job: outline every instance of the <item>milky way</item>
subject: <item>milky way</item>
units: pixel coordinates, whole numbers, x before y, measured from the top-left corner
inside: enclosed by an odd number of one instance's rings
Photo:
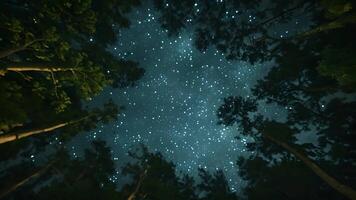
[[[107,141],[112,148],[115,162],[120,166],[129,160],[127,153],[141,143],[145,144],[151,151],[159,151],[169,160],[175,163],[178,171],[196,176],[197,168],[201,167],[213,171],[219,169],[223,170],[233,190],[238,190],[242,183],[237,174],[236,161],[239,155],[249,154],[245,150],[246,141],[245,137],[238,140],[234,137],[239,133],[236,127],[225,127],[217,125],[216,111],[223,98],[232,95],[240,95],[247,98],[251,94],[250,89],[256,81],[266,75],[269,67],[261,65],[252,66],[241,62],[228,62],[222,54],[213,49],[209,49],[205,52],[199,52],[193,45],[193,33],[188,30],[176,37],[168,37],[166,31],[162,29],[157,21],[157,13],[151,8],[144,6],[129,16],[132,22],[131,27],[120,32],[120,40],[116,45],[108,48],[118,57],[137,61],[146,71],[145,76],[132,88],[117,90],[107,90],[93,101],[97,103],[110,98],[126,108],[120,115],[118,121],[86,134],[86,142],[95,138],[99,137]],[[120,182],[121,176],[113,176],[114,181]],[[84,144],[83,135],[75,138]]]

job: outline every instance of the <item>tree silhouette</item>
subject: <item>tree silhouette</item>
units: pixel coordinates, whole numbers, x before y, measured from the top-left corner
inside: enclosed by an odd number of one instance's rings
[[[123,191],[125,198],[138,199],[188,199],[190,195],[194,195],[194,192],[189,194],[187,189],[185,192],[181,192],[183,189],[179,179],[175,172],[175,167],[173,163],[166,161],[160,153],[152,153],[148,151],[147,147],[141,146],[142,147],[136,151],[138,152],[131,152],[130,156],[137,160],[137,162],[133,164],[129,164],[123,167],[123,174],[129,175],[134,179],[133,183],[128,185],[124,186]],[[187,198],[182,196],[184,194]]]
[[[134,152],[130,152],[130,154],[135,160],[135,162],[127,164],[123,169],[123,174],[129,175],[133,178],[133,182],[124,186],[121,192],[123,197],[131,200],[136,199],[179,199],[183,200],[190,199],[212,200],[225,199],[237,199],[237,195],[231,191],[228,183],[222,171],[216,171],[215,173],[211,173],[203,169],[198,169],[201,182],[196,183],[193,178],[185,174],[177,174],[174,164],[164,159],[160,153],[153,153],[149,152],[147,147],[141,145],[141,147]]]
[[[195,4],[190,1],[168,1],[156,0],[155,3],[157,9],[161,15],[159,19],[163,28],[168,30],[171,35],[178,34],[181,29],[190,25],[193,27],[195,35],[195,45],[199,50],[204,51],[210,46],[213,46],[224,54],[227,59],[239,59],[252,62],[268,60],[274,53],[274,49],[281,40],[271,33],[271,29],[275,29],[276,25],[290,22],[293,17],[304,12],[308,12],[310,8],[315,6],[315,1],[301,1],[297,0],[284,4],[278,1],[271,2],[263,1],[241,1],[237,2],[231,1],[196,1]]]
[[[265,198],[272,199],[346,199],[338,193],[331,192],[329,187],[324,183],[300,162],[291,157],[278,162],[274,162],[258,157],[253,158],[247,159],[240,158],[239,163],[239,174],[244,180],[248,182],[246,187],[243,191],[243,194],[250,200]]]
[[[94,141],[90,149],[86,149],[82,159],[75,159],[70,157],[66,151],[61,150],[56,153],[53,160],[33,172],[25,178],[11,186],[11,191],[6,189],[6,197],[10,199],[71,199],[75,198],[80,199],[96,199],[100,198],[109,199],[118,199],[118,194],[114,183],[110,181],[110,176],[114,174],[115,171],[114,164],[111,158],[110,148],[102,141]],[[34,187],[42,185],[36,192],[33,191]],[[12,188],[17,185],[16,190]]]
[[[155,0],[155,5],[160,14],[159,20],[163,28],[168,30],[170,35],[176,35],[184,28],[194,29],[195,37],[195,46],[202,51],[206,51],[208,47],[212,46],[225,55],[227,59],[237,59],[253,63],[273,60],[277,57],[288,57],[294,60],[287,65],[300,63],[284,46],[292,44],[298,49],[305,49],[310,51],[305,43],[317,43],[319,48],[313,48],[317,51],[311,51],[314,58],[317,62],[311,67],[318,68],[320,75],[334,78],[343,86],[354,88],[354,56],[351,55],[355,46],[352,34],[355,30],[356,17],[355,2],[351,0],[339,1],[335,0],[315,1],[302,1],[297,0],[286,3],[278,1],[241,1],[237,2],[231,1],[195,1],[195,3],[188,1],[171,1]],[[276,32],[289,26],[294,25],[295,21],[308,21],[311,25],[305,25],[306,31],[291,31],[286,35],[277,35]]]
[[[224,173],[223,175],[223,171],[219,170],[212,174],[209,173],[203,169],[199,169],[199,176],[202,180],[200,184],[198,184],[198,189],[202,192],[203,196],[201,199],[204,200],[215,200],[222,199],[231,200],[235,200],[238,198],[237,197],[236,193],[232,192],[226,179]]]
[[[78,99],[89,100],[108,86],[119,87],[132,86],[136,80],[142,77],[144,70],[138,67],[138,63],[117,58],[108,51],[107,47],[117,40],[117,31],[121,28],[128,27],[130,21],[122,15],[128,12],[135,6],[139,5],[139,1],[128,1],[124,3],[115,0],[103,2],[87,0],[83,1],[57,1],[53,2],[43,1],[32,1],[23,0],[14,2],[5,1],[1,3],[1,13],[0,17],[4,23],[0,28],[1,47],[0,52],[0,86],[5,87],[11,84],[10,89],[4,87],[1,102],[1,110],[5,111],[0,120],[0,127],[3,132],[7,132],[15,128],[37,119],[32,118],[28,104],[36,103],[40,110],[46,110],[48,104],[52,106],[55,112],[49,115],[55,115],[71,108],[70,104],[75,104]],[[13,114],[12,109],[20,114]],[[44,102],[41,106],[39,102]]]
[[[104,109],[95,109],[91,112],[84,116],[78,119],[62,122],[58,123],[48,126],[42,128],[38,128],[30,130],[24,131],[19,131],[15,133],[9,133],[1,135],[0,136],[0,144],[13,141],[24,138],[34,135],[48,133],[67,126],[82,124],[85,126],[95,127],[96,124],[100,122],[108,123],[109,122],[116,119],[118,114],[118,108],[112,101],[104,105]]]
[[[294,133],[287,125],[271,121],[271,122],[264,120],[262,116],[258,115],[253,116],[253,112],[256,112],[257,103],[252,100],[245,100],[240,97],[230,97],[225,100],[223,105],[218,109],[217,114],[219,119],[219,123],[232,126],[235,122],[243,129],[242,133],[254,136],[258,136],[259,134],[269,141],[280,147],[300,160],[311,170],[331,187],[345,196],[351,199],[356,199],[356,192],[350,187],[341,183],[333,177],[331,176],[307,156],[302,153],[295,147],[294,147],[286,142],[291,140]],[[263,147],[263,143],[259,145]]]

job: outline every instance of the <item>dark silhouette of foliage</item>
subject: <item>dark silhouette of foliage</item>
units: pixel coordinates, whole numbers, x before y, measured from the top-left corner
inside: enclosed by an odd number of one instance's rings
[[[211,174],[211,173],[203,169],[199,169],[199,176],[201,180],[199,183],[196,183],[193,178],[185,174],[177,174],[174,164],[164,159],[160,153],[152,153],[148,151],[147,147],[141,146],[142,147],[134,152],[130,152],[131,157],[137,160],[132,164],[127,164],[123,169],[123,173],[132,177],[133,181],[131,184],[125,185],[122,191],[123,196],[128,199],[132,197],[139,199],[176,199],[187,200],[185,199],[218,200],[222,199],[233,200],[238,198],[235,193],[231,191],[226,179],[222,171],[217,171]]]
[[[73,158],[63,149],[53,155],[53,160],[45,164],[38,170],[32,170],[33,167],[15,171],[16,167],[11,169],[8,174],[10,175],[17,174],[16,178],[11,181],[15,182],[12,186],[21,183],[20,187],[4,196],[7,199],[74,199],[117,199],[118,195],[115,184],[109,178],[114,174],[115,170],[114,164],[111,158],[110,148],[102,141],[94,141],[91,148],[85,150],[83,159]],[[26,165],[21,164],[20,167],[24,167]],[[9,178],[9,176],[6,176],[2,179]],[[21,174],[30,174],[26,176]],[[11,182],[6,180],[7,184]],[[19,177],[26,177],[25,179]]]
[[[1,131],[6,132],[14,128],[32,124],[38,119],[32,116],[34,108],[43,111],[48,109],[49,113],[43,112],[44,116],[55,116],[62,112],[70,111],[70,104],[76,104],[79,99],[89,101],[106,87],[125,87],[134,85],[135,81],[142,77],[144,70],[138,67],[138,63],[131,61],[119,59],[112,55],[107,49],[108,45],[112,45],[117,39],[117,31],[121,28],[128,27],[130,21],[123,15],[139,4],[139,0],[120,2],[115,0],[102,2],[89,0],[81,1],[33,1],[22,0],[18,1],[3,1],[0,7],[3,24],[0,28],[1,47],[0,52],[0,73],[2,92],[0,125]],[[11,110],[16,111],[16,115],[12,114]],[[37,115],[42,112],[35,111]],[[29,105],[35,105],[32,109]],[[10,83],[12,87],[7,87]]]

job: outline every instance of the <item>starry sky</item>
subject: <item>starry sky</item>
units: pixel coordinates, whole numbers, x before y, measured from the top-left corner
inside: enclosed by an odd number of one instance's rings
[[[232,95],[240,95],[248,98],[251,93],[250,89],[256,81],[266,75],[270,68],[268,64],[259,64],[251,66],[247,63],[236,61],[232,62],[225,60],[224,55],[212,48],[200,53],[193,45],[193,33],[188,28],[176,37],[168,37],[166,30],[162,29],[157,21],[158,15],[154,9],[148,5],[143,5],[128,16],[132,23],[129,29],[120,30],[118,43],[108,48],[113,54],[121,58],[137,61],[146,72],[143,78],[137,82],[135,87],[123,89],[107,89],[99,96],[93,99],[93,104],[98,104],[110,98],[126,108],[120,115],[118,121],[101,127],[95,131],[77,136],[72,143],[80,143],[84,147],[93,139],[98,138],[105,139],[112,149],[113,158],[119,167],[124,165],[129,159],[127,152],[135,148],[138,144],[143,143],[152,151],[159,151],[169,160],[175,163],[178,171],[193,176],[197,176],[197,168],[201,167],[211,171],[222,169],[225,173],[232,190],[237,191],[243,184],[237,174],[236,159],[241,155],[249,155],[245,148],[248,138],[235,139],[235,136],[239,133],[236,127],[226,127],[217,125],[216,109],[222,104],[222,98]],[[262,110],[266,113],[277,116],[281,113],[273,107],[264,106]],[[113,181],[120,182],[121,178],[118,170],[118,175],[113,177]],[[78,145],[72,147],[75,152]]]

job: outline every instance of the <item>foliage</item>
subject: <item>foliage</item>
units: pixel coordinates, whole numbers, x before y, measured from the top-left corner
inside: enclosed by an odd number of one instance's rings
[[[248,182],[247,186],[243,191],[247,198],[252,200],[264,198],[273,199],[327,199],[344,199],[343,197],[333,192],[314,174],[305,168],[302,163],[293,159],[280,162],[272,165],[266,160],[258,157],[253,159],[241,159],[239,163],[239,174],[244,180]]]
[[[86,149],[83,158],[72,158],[65,149],[61,149],[53,155],[54,158],[43,166],[38,167],[41,172],[38,176],[26,181],[25,184],[16,191],[8,194],[7,199],[74,199],[118,199],[118,193],[114,184],[110,181],[110,177],[115,173],[115,167],[111,157],[110,148],[102,141],[93,141],[92,145],[90,149]],[[4,176],[1,178],[4,180],[14,174],[18,175],[12,182],[16,183],[25,179],[19,177],[26,177],[37,172],[32,164],[26,163],[32,167],[30,167],[19,171],[14,167]],[[24,167],[26,165],[22,164],[18,166]],[[8,185],[10,181],[6,181]],[[47,169],[43,172],[42,169]],[[23,175],[27,173],[27,176]]]
[[[7,89],[6,98],[10,95],[23,96],[30,91],[34,93],[28,98],[24,98],[16,104],[23,110],[15,109],[14,105],[7,101],[2,102],[0,110],[12,109],[22,114],[14,117],[10,114],[2,115],[1,122],[2,131],[7,131],[18,124],[31,124],[35,119],[31,117],[31,112],[26,105],[33,100],[42,103],[37,103],[41,110],[45,110],[48,104],[55,109],[51,115],[57,115],[62,112],[68,112],[71,104],[76,104],[79,98],[86,101],[90,100],[108,86],[121,87],[132,86],[136,80],[142,77],[144,70],[138,67],[138,63],[118,59],[109,52],[107,47],[117,40],[117,32],[119,28],[128,27],[129,21],[123,14],[129,12],[132,7],[139,5],[138,1],[129,1],[122,3],[115,1],[104,1],[106,2],[88,0],[82,1],[32,1],[23,0],[14,2],[2,2],[0,7],[2,13],[0,17],[4,23],[0,28],[0,43],[2,47],[0,51],[0,78],[3,83],[12,83],[14,89]],[[109,38],[107,34],[114,36]]]
[[[165,160],[160,153],[152,153],[148,151],[147,147],[142,146],[134,152],[130,152],[130,156],[135,159],[135,162],[131,164],[127,164],[123,169],[123,173],[132,177],[133,181],[131,184],[125,185],[121,192],[125,199],[135,191],[141,180],[141,184],[135,196],[138,199],[180,199],[185,200],[189,199],[214,200],[227,199],[232,200],[237,198],[236,194],[230,190],[228,183],[222,171],[217,171],[211,174],[211,173],[203,169],[199,169],[199,176],[201,180],[199,183],[195,183],[193,178],[185,174],[177,175],[174,163]]]

